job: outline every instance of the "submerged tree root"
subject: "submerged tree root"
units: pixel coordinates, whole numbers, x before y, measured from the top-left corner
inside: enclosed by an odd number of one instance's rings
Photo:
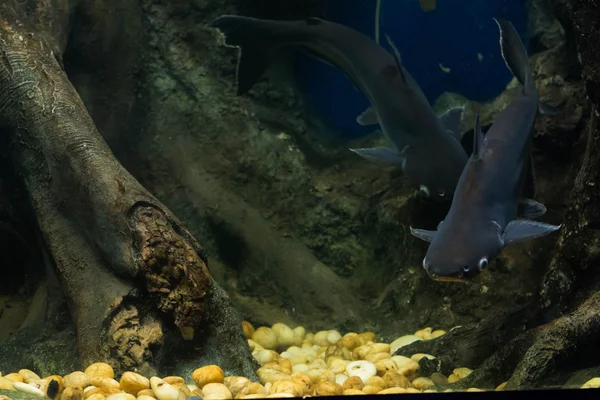
[[[586,350],[592,353],[600,333],[600,291],[593,294],[572,313],[559,318],[541,328],[538,337],[522,358],[508,382],[506,389],[523,389],[537,386],[553,372],[565,367],[565,363],[570,359],[575,357],[581,352]]]
[[[15,167],[24,180],[30,203],[48,252],[56,267],[58,277],[68,303],[77,333],[79,355],[83,365],[102,360],[111,363],[117,370],[134,369],[151,372],[160,370],[163,359],[169,358],[163,348],[186,339],[197,345],[207,343],[214,344],[203,353],[190,353],[189,357],[210,361],[219,358],[229,373],[254,377],[255,364],[242,331],[240,320],[226,296],[211,278],[199,245],[172,213],[137,182],[117,161],[102,138],[62,68],[60,52],[63,45],[50,27],[67,27],[69,4],[56,2],[37,2],[35,8],[14,3],[1,5],[0,37],[0,120],[12,139],[11,155]],[[22,23],[30,18],[37,23]]]
[[[496,349],[508,343],[523,332],[526,323],[531,323],[535,318],[535,310],[530,305],[502,315],[498,315],[476,323],[455,328],[446,334],[435,339],[426,341],[418,341],[397,350],[395,354],[409,357],[416,353],[425,353],[434,355],[441,359],[442,363],[438,368],[438,372],[448,374],[448,369],[456,368],[457,366],[473,368],[477,367],[493,354]]]

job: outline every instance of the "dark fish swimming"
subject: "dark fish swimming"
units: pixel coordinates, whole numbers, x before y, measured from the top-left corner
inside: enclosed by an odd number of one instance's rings
[[[350,150],[369,160],[402,168],[408,179],[420,188],[421,194],[437,199],[450,198],[468,158],[460,142],[461,133],[459,128],[463,113],[463,107],[451,108],[438,118],[418,85],[401,63],[400,55],[388,36],[388,42],[393,50],[392,55],[367,36],[353,29],[317,18],[310,18],[299,21],[279,21],[256,19],[242,16],[224,15],[213,21],[211,26],[219,29],[225,36],[227,45],[242,48],[237,70],[238,95],[247,92],[263,74],[279,50],[288,47],[294,47],[341,70],[368,99],[371,106],[356,119],[358,123],[364,125],[379,124],[385,136],[394,147],[362,148]]]
[[[547,211],[543,205],[530,199],[523,201],[521,197],[524,179],[530,161],[533,130],[537,112],[553,116],[559,111],[540,102],[526,51],[515,28],[510,22],[498,18],[494,19],[499,26],[502,55],[508,67],[523,85],[523,89],[519,96],[501,112],[484,137],[477,116],[474,135],[473,152],[461,176],[447,217],[438,225],[437,232],[411,228],[411,234],[430,243],[422,265],[434,280],[460,281],[471,279],[488,266],[489,262],[497,256],[503,248],[513,242],[541,237],[555,231],[561,227],[525,219],[517,219],[519,202],[524,206],[524,215],[531,219],[540,216]]]

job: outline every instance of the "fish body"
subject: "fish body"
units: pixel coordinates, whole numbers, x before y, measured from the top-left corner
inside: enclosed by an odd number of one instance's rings
[[[518,219],[519,205],[526,204],[526,215],[533,217],[544,213],[546,207],[532,200],[522,201],[523,184],[530,161],[533,131],[537,112],[554,116],[558,111],[540,102],[526,52],[517,32],[510,22],[495,18],[500,30],[500,40],[503,57],[508,67],[523,85],[523,89],[519,96],[504,109],[484,136],[480,127],[478,114],[475,126],[473,152],[459,180],[447,217],[439,225],[436,232],[410,228],[415,237],[431,242],[422,265],[433,279],[454,281],[472,278],[488,266],[489,261],[497,257],[502,249],[512,242],[544,236],[561,227],[524,219]]]
[[[371,105],[356,121],[363,125],[379,124],[386,138],[392,146],[375,148],[350,150],[369,160],[402,168],[408,179],[419,187],[422,194],[435,198],[450,198],[468,158],[458,139],[463,107],[457,107],[449,110],[438,118],[417,83],[401,63],[400,56],[388,36],[393,53],[389,52],[365,35],[349,27],[317,18],[295,21],[276,21],[229,15],[224,15],[212,22],[211,26],[219,29],[226,36],[226,44],[242,48],[237,71],[238,95],[245,93],[257,82],[278,52],[287,47],[294,47],[342,71],[368,99]]]

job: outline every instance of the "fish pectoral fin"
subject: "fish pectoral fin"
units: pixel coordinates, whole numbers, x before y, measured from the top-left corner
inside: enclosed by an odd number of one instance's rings
[[[420,229],[415,229],[411,227],[410,226],[410,231],[412,235],[420,239],[430,243],[433,239],[434,238],[437,231],[424,230]]]
[[[463,133],[460,128],[464,111],[464,105],[463,106],[451,108],[441,114],[438,118],[443,127],[456,139],[460,142],[462,138]]]
[[[506,227],[502,236],[505,246],[512,242],[538,238],[549,234],[559,229],[562,225],[557,226],[549,224],[528,220],[512,220]]]
[[[378,117],[375,111],[372,106],[369,106],[363,113],[358,116],[356,120],[359,124],[363,126],[374,125],[379,123]]]
[[[548,116],[555,116],[561,113],[563,111],[562,110],[547,104],[540,101],[538,105],[538,110],[541,115]]]
[[[370,161],[376,162],[389,165],[393,165],[404,169],[406,159],[393,148],[383,147],[376,147],[374,148],[362,148],[354,149],[350,148],[351,151]]]
[[[547,211],[546,207],[542,204],[532,199],[524,199],[519,202],[518,208],[518,216],[525,218],[537,218],[545,214]]]

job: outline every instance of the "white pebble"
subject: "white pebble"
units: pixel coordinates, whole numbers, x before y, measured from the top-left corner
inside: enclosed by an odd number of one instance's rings
[[[412,359],[404,356],[394,356],[391,358],[397,366],[399,368],[400,368],[410,362],[413,361]]]
[[[136,400],[136,397],[128,393],[117,393],[109,395],[108,395],[105,400]]]
[[[327,337],[330,331],[318,331],[314,336],[314,340],[312,341],[316,344],[314,345],[323,346],[327,346],[330,344],[328,340],[327,341]]]
[[[300,347],[296,346],[291,346],[285,351],[288,353],[293,357],[297,356],[302,354],[303,351]]]
[[[91,385],[83,389],[84,394],[91,390],[95,389],[98,387]]]
[[[305,329],[303,326],[299,326],[293,329],[294,335],[298,337],[303,339],[305,337],[306,331],[305,333]]]
[[[137,397],[137,400],[156,400],[155,398],[148,395],[142,395]]]
[[[283,346],[287,347],[293,345],[296,340],[294,332],[290,327],[282,323],[277,323],[272,326],[272,331],[276,333],[278,346]]]
[[[338,342],[341,338],[342,337],[340,333],[338,331],[332,330],[328,333],[327,337],[327,341],[331,344],[334,344]]]
[[[393,354],[400,348],[410,344],[416,341],[422,341],[423,339],[417,336],[413,335],[405,335],[394,340],[390,345],[390,354]]]
[[[309,370],[309,369],[308,365],[304,364],[298,364],[292,366],[292,372],[295,373],[303,373]]]
[[[365,384],[369,378],[376,375],[377,371],[375,365],[369,362],[365,361],[355,361],[348,364],[346,368],[346,371],[349,377],[355,376],[359,376]]]
[[[44,396],[44,392],[37,388],[28,384],[21,382],[15,382],[14,381],[13,386],[16,390],[38,397],[43,398]]]
[[[347,375],[343,374],[336,374],[335,377],[335,383],[340,384],[338,385],[343,385],[345,381],[349,378]]]
[[[179,391],[161,379],[157,377],[153,377],[149,380],[153,391],[159,400],[179,400]]]

